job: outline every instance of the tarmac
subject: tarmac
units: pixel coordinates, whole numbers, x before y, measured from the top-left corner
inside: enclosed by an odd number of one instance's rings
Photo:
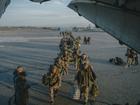
[[[49,105],[48,88],[41,83],[42,74],[47,73],[49,65],[54,63],[54,58],[56,58],[59,51],[59,44],[61,37],[58,37],[60,32],[51,30],[41,29],[29,29],[15,28],[11,29],[0,30],[0,105],[14,105],[14,99],[13,76],[13,72],[18,65],[23,65],[27,73],[27,79],[31,87],[29,90],[30,97],[29,101],[29,105]],[[117,103],[123,105],[128,102],[131,105],[135,105],[140,99],[140,65],[134,66],[128,67],[130,68],[125,68],[125,66],[119,66],[109,63],[109,59],[117,56],[122,58],[126,63],[126,59],[125,55],[126,51],[126,46],[119,45],[118,41],[106,33],[104,32],[73,32],[73,36],[79,36],[83,39],[84,36],[91,36],[91,43],[88,45],[81,44],[81,51],[87,53],[92,64],[95,72],[97,76],[97,82],[100,90],[100,94],[97,98],[94,104],[90,99],[88,105],[111,105]],[[69,69],[69,74],[63,77],[62,87],[61,87],[59,92],[55,100],[54,105],[81,105],[83,104],[82,100],[78,101],[72,99],[73,89],[73,82],[76,71],[72,64]],[[140,55],[139,60],[140,62]]]

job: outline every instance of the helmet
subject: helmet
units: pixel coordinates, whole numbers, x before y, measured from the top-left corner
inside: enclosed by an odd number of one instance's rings
[[[84,59],[88,58],[88,57],[84,52],[81,56],[83,60]]]
[[[24,76],[26,76],[26,73],[23,67],[24,66],[18,66],[16,70],[16,74]]]
[[[55,64],[52,69],[52,73],[54,73],[54,75],[57,71],[57,66]]]
[[[24,70],[23,66],[18,66],[16,70],[18,73],[24,72]]]

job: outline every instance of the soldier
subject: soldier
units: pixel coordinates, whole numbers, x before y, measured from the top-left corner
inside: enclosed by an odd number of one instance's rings
[[[80,67],[83,67],[81,65],[85,63],[86,62],[88,62],[88,57],[84,52],[82,55],[78,57],[77,61],[76,65],[77,64],[76,68],[77,66],[77,70],[80,70]]]
[[[79,71],[80,69],[81,64],[82,60],[81,62],[82,58],[82,55],[81,55],[77,56],[77,57],[75,65],[76,63],[76,70]]]
[[[22,66],[18,66],[14,72],[13,71],[14,78],[13,76],[14,86],[15,84],[16,78],[17,78],[20,72],[24,72],[25,76],[26,74],[23,67]]]
[[[91,38],[92,37],[88,37],[87,40],[87,44],[90,44]]]
[[[21,66],[17,66],[16,70],[13,72],[14,78],[13,76],[14,88],[16,91],[16,80],[19,74],[19,73],[24,71],[24,68]],[[16,92],[15,90],[15,94],[16,96]],[[15,97],[15,101],[16,103],[16,99]],[[25,75],[26,75],[26,74],[25,73]]]
[[[66,44],[65,38],[62,38],[60,42],[59,48],[61,52]]]
[[[17,68],[17,77],[15,79],[15,104],[18,105],[27,105],[29,98],[28,90],[30,87],[28,83],[27,85],[27,81],[26,81],[24,68],[20,66],[20,67]]]
[[[66,73],[65,69],[64,65],[65,67],[64,62],[60,56],[58,59],[57,57],[57,61],[56,59],[54,66],[55,65],[59,71],[60,75],[59,74],[60,78],[60,82],[59,84],[61,87],[62,81],[62,74],[63,76],[65,72]]]
[[[132,64],[133,62],[133,50],[131,49],[129,49],[127,55],[127,64],[129,68]]]
[[[133,56],[133,61],[132,61],[134,65],[138,65],[138,55],[136,51],[134,51]]]
[[[81,47],[80,42],[80,40],[78,36],[75,41],[74,48],[78,50],[79,52],[80,49],[80,45]]]
[[[79,70],[76,76],[76,79],[75,79],[77,82],[80,89],[81,95],[82,97],[83,95],[84,101],[84,105],[87,105],[89,95],[89,91],[93,97],[94,101],[95,99],[95,98],[98,94],[98,90],[97,85],[95,81],[96,80],[96,76],[92,69],[92,66],[87,62],[85,62],[85,63],[81,65],[81,67],[82,65],[81,70]]]
[[[54,65],[51,71],[50,78],[51,78],[49,84],[50,98],[50,103],[54,103],[54,98],[60,86],[60,72],[56,66]]]
[[[85,44],[87,44],[87,39],[88,38],[84,37],[83,42]]]
[[[68,74],[68,68],[70,59],[66,51],[62,57],[61,56],[62,62],[61,61],[62,69],[66,72],[64,73]]]
[[[88,58],[87,54],[83,53],[81,56],[81,62],[80,60],[81,64],[87,63],[88,62]]]
[[[78,36],[75,41],[74,47],[73,50],[73,58],[76,68],[76,70],[78,65],[76,64],[78,64],[78,60],[80,55],[80,48],[81,44],[80,46],[80,40]]]
[[[70,48],[68,48],[68,46],[66,42],[64,43],[63,44],[63,45],[60,50],[60,55],[64,55],[65,53],[69,53],[70,54],[72,52]]]

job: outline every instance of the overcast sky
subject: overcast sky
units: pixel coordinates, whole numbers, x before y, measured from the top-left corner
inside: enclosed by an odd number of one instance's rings
[[[46,2],[42,4],[31,2],[28,0],[11,0],[11,3],[6,10],[6,11],[0,20],[0,26],[59,26],[63,27],[68,26],[66,27],[73,26],[87,26],[91,23],[82,17],[78,16],[79,15],[72,10],[67,7],[66,8],[67,3],[71,0],[51,0],[50,2]]]

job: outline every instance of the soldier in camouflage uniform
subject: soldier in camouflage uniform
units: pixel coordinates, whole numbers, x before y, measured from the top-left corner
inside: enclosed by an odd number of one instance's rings
[[[133,54],[134,56],[133,51],[132,49],[128,49],[127,54],[127,64],[129,68],[132,64],[133,62]]]
[[[64,68],[64,62],[61,57],[58,57],[57,60],[56,60],[54,65],[56,66],[59,71],[60,75],[60,81],[59,85],[61,86],[62,82],[62,74],[63,76],[66,72]]]
[[[133,51],[133,55],[132,64],[134,65],[138,65],[138,55],[136,51]]]
[[[49,88],[50,94],[50,103],[54,103],[54,98],[60,86],[60,79],[61,81],[60,76],[60,72],[58,68],[56,68],[58,67],[54,65],[51,71],[50,76]]]
[[[15,73],[18,73],[15,75],[17,75],[15,79],[15,104],[18,105],[27,105],[29,98],[28,90],[30,87],[26,80],[25,76],[25,72],[23,67],[18,67]]]
[[[80,69],[81,66],[82,68],[82,64],[86,63],[84,62],[89,62],[88,56],[84,53],[80,56],[81,55],[79,55],[76,61],[76,70],[79,71]]]
[[[63,69],[64,70],[67,75],[68,73],[68,68],[70,61],[70,56],[68,52],[66,50],[63,55],[61,57],[62,61],[62,65]]]
[[[81,67],[76,76],[76,80],[80,89],[81,93],[81,97],[85,98],[84,99],[84,105],[86,105],[88,101],[89,94],[90,92],[93,97],[94,100],[95,98],[95,97],[97,94],[97,86],[95,80],[96,80],[96,76],[94,72],[93,71],[92,66],[87,62],[83,62],[85,63],[81,64]]]
[[[75,41],[74,47],[73,50],[73,58],[76,69],[77,71],[78,69],[78,64],[80,57],[80,48],[81,44],[80,46],[80,40],[78,36]]]

